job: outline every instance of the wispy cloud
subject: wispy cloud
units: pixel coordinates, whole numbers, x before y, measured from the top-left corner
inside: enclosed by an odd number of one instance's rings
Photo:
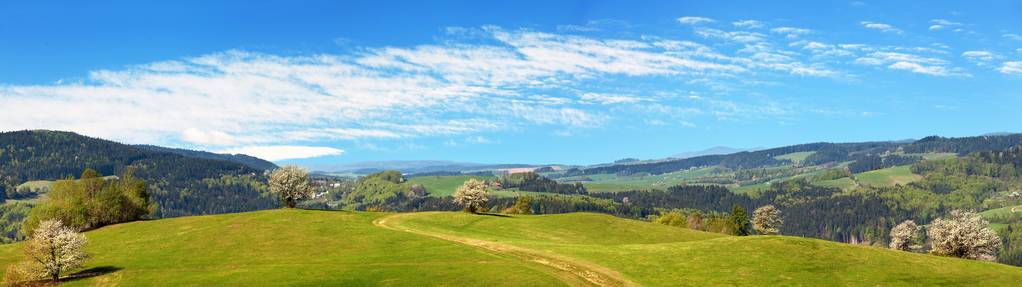
[[[740,21],[736,21],[732,22],[732,25],[738,28],[755,29],[757,29],[765,27],[765,23],[755,20],[738,20]]]
[[[988,51],[967,51],[962,53],[962,56],[968,60],[975,62],[985,62],[992,61],[996,55]]]
[[[956,32],[964,31],[959,27],[963,24],[959,22],[954,22],[949,20],[943,19],[934,19],[930,21],[931,25],[928,29],[932,31],[935,31],[947,29],[951,29]]]
[[[213,150],[259,152],[273,158],[341,154],[340,150],[317,149],[325,141],[365,144],[370,141],[412,142],[424,136],[482,141],[479,133],[540,128],[573,134],[634,118],[647,123],[695,122],[693,115],[729,120],[746,118],[790,116],[794,109],[765,97],[751,102],[716,99],[757,92],[750,88],[808,77],[853,78],[861,66],[939,76],[968,76],[963,69],[954,66],[950,47],[885,46],[868,43],[845,43],[824,37],[827,32],[788,26],[771,28],[757,20],[739,20],[723,26],[705,17],[680,17],[677,22],[692,26],[693,35],[686,39],[648,35],[619,38],[596,32],[605,24],[556,27],[561,33],[497,27],[452,27],[435,43],[409,46],[349,47],[355,52],[285,55],[233,50],[114,69],[91,71],[85,80],[39,85],[0,85],[0,130],[43,128],[69,130],[120,141],[190,147]],[[1019,62],[994,63],[1001,59],[992,51],[964,51],[962,58],[986,62],[1004,74],[1019,74]],[[689,98],[672,94],[675,89],[698,89],[714,92]],[[863,27],[890,32],[901,31],[884,23],[862,22]],[[1004,59],[1011,52],[997,51]]]
[[[966,74],[957,71],[957,69],[951,69],[948,61],[942,59],[898,52],[882,51],[871,53],[863,57],[857,58],[854,62],[859,64],[880,66],[882,65],[893,70],[904,70],[916,73],[939,76],[960,75],[965,76]]]
[[[598,93],[586,93],[580,96],[583,101],[603,104],[606,105],[612,104],[633,103],[637,103],[643,101],[644,99],[637,97],[625,95],[606,94]]]
[[[710,18],[693,16],[685,16],[677,19],[678,22],[682,24],[691,25],[697,25],[716,22],[716,21]]]
[[[813,31],[809,29],[790,27],[777,27],[779,28],[774,28],[769,31],[779,34],[784,34],[787,38],[791,39],[795,39],[803,35],[809,34]]]
[[[861,21],[860,24],[864,27],[868,29],[878,30],[879,31],[889,33],[901,34],[903,31],[889,24],[877,22],[865,21]]]
[[[998,69],[1001,73],[1008,74],[1015,74],[1022,75],[1022,61],[1010,61],[1008,62],[1004,62],[1000,68]]]

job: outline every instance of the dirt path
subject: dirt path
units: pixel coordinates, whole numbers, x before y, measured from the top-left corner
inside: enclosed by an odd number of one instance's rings
[[[613,270],[602,266],[572,258],[517,246],[484,240],[463,237],[447,234],[417,230],[401,226],[395,223],[399,217],[407,216],[410,214],[395,214],[374,220],[372,224],[383,228],[437,238],[484,249],[496,253],[532,262],[554,269],[551,274],[568,284],[574,286],[599,286],[603,287],[614,286],[641,286]]]

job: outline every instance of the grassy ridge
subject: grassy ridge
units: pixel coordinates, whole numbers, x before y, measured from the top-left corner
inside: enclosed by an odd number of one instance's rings
[[[138,286],[263,286],[278,285],[323,286],[351,285],[411,286],[436,285],[442,282],[470,282],[474,285],[501,286],[555,286],[563,284],[534,264],[500,257],[475,248],[411,234],[383,229],[372,225],[370,221],[387,214],[296,210],[272,210],[266,211],[210,216],[188,217],[114,225],[86,233],[90,242],[88,250],[93,256],[86,268],[106,267],[119,270],[108,274],[68,283],[72,286],[103,285]],[[21,244],[0,246],[0,265],[5,266],[20,259]]]
[[[998,264],[895,251],[804,238],[777,236],[728,237],[593,214],[575,214],[515,217],[509,218],[451,213],[421,213],[403,217],[395,225],[527,247],[598,264],[617,271],[639,284],[653,286],[763,285],[846,286],[909,286],[932,285],[1011,286],[1022,280],[1022,268]]]

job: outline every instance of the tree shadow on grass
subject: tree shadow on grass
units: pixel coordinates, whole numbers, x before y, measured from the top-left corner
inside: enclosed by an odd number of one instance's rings
[[[489,216],[500,217],[511,218],[512,216],[507,215],[503,214],[493,213],[476,213],[476,215],[482,215]]]
[[[62,279],[61,278],[61,282],[71,282],[112,273],[124,269],[120,267],[110,266],[99,266],[97,267],[89,268],[70,275]]]

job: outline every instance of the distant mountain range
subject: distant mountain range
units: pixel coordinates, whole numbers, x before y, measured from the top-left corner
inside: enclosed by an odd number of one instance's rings
[[[347,173],[361,175],[387,170],[398,170],[406,174],[427,173],[445,171],[455,172],[515,168],[540,167],[545,165],[513,164],[489,164],[435,160],[416,160],[400,161],[397,160],[393,161],[372,161],[351,163],[315,165],[311,168],[318,173]]]
[[[677,159],[683,159],[701,156],[710,155],[719,155],[730,154],[747,151],[754,151],[763,149],[765,148],[735,148],[723,146],[717,146],[698,151],[686,152],[681,153],[670,156],[670,158]]]

